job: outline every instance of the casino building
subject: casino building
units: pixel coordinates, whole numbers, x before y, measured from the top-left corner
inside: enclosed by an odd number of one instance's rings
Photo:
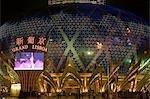
[[[121,92],[128,92],[133,93],[150,91],[150,59],[149,38],[150,30],[148,22],[137,16],[129,12],[105,4],[104,0],[56,0],[49,0],[48,3],[49,4],[48,11],[40,11],[35,13],[31,16],[21,17],[15,20],[9,21],[4,24],[0,27],[0,86],[1,92],[9,93],[9,95],[15,96],[19,94],[19,92],[33,92],[47,95],[82,94],[91,93],[97,95],[104,93],[109,93],[113,94]]]

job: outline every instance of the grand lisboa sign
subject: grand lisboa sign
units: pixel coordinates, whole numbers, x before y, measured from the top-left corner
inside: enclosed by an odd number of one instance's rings
[[[26,38],[22,37],[16,38],[16,47],[12,48],[12,51],[15,52],[26,50],[36,50],[40,51],[47,52],[47,48],[45,46],[46,42],[46,38],[44,37],[38,37],[30,36]]]

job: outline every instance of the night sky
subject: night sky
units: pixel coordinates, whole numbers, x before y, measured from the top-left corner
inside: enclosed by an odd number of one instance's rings
[[[3,24],[5,21],[10,20],[14,18],[26,15],[30,14],[28,15],[30,15],[35,12],[41,10],[46,10],[48,8],[48,4],[47,0],[1,0],[1,20]],[[119,8],[133,13],[137,15],[138,16],[139,16],[148,21],[149,21],[149,4],[150,4],[149,0],[107,0],[107,4],[114,6]]]

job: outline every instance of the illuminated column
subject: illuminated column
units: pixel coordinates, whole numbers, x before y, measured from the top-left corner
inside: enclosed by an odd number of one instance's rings
[[[107,83],[108,94],[110,91],[110,78],[109,77],[110,73],[109,69],[110,71],[110,66],[107,66],[107,77],[108,85]]]
[[[57,86],[56,92],[58,92],[58,93],[62,91],[60,84],[60,80],[58,76],[57,78],[57,82],[58,88]]]
[[[40,74],[43,72],[44,68],[44,52],[47,52],[47,48],[45,47],[47,42],[46,38],[42,36],[38,37],[35,37],[31,35],[32,36],[24,37],[19,37],[15,39],[15,41],[16,47],[12,48],[12,52],[15,54],[15,62],[14,69],[18,75],[20,79],[21,85],[21,91],[24,92],[28,92],[37,91],[36,84]],[[41,87],[39,86],[38,86],[39,88]]]
[[[131,81],[131,83],[129,91],[132,92],[133,92],[134,85],[134,81],[135,80]]]
[[[43,86],[44,92],[47,92],[47,83],[44,79],[44,83]]]
[[[19,77],[20,77],[21,87],[21,91],[25,92],[29,92],[36,91],[36,82],[39,76],[42,72],[43,71],[16,71]]]
[[[17,84],[11,84],[10,95],[13,96],[19,96],[19,95],[21,88],[21,84],[19,83]]]
[[[103,77],[101,72],[99,75],[99,92],[104,92],[104,88],[102,84]]]
[[[99,80],[96,80],[95,83],[95,89],[97,93],[99,92],[100,88],[99,84]]]
[[[131,92],[135,92],[136,91],[137,81],[137,76],[135,76],[135,78],[131,81],[131,85],[129,91]]]
[[[84,81],[83,79],[84,83],[84,88],[83,92],[88,92],[87,83],[87,77],[84,77]]]
[[[137,84],[137,76],[136,76],[134,81],[133,92],[137,91],[136,90]]]

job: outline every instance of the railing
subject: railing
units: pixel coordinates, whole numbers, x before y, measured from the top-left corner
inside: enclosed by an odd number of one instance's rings
[[[60,4],[71,3],[86,3],[99,4],[105,4],[106,0],[48,0],[48,5]]]

